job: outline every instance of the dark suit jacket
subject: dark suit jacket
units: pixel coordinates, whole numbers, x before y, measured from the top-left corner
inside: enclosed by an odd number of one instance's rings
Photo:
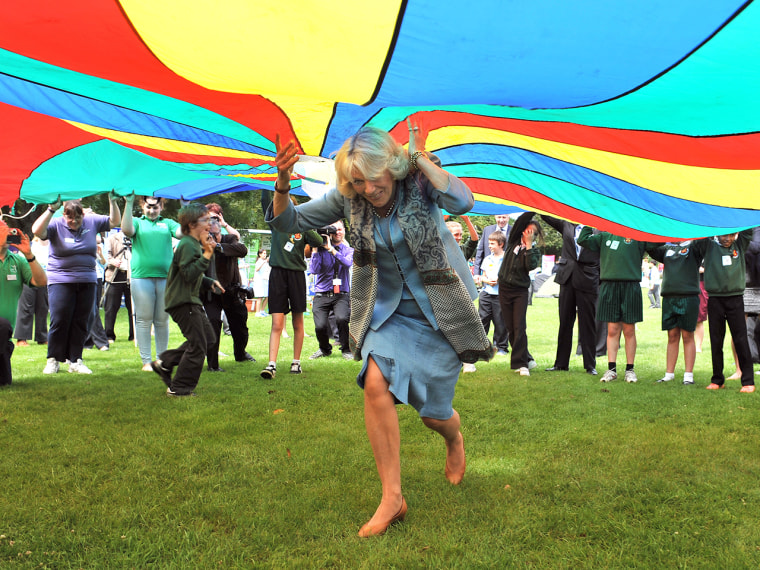
[[[488,246],[488,236],[499,227],[496,223],[485,227],[483,230],[478,243],[474,264],[474,275],[481,275],[481,265],[484,259],[490,254],[490,250]],[[512,226],[508,224],[506,228],[506,239],[509,240],[509,234]]]
[[[560,260],[558,262],[559,267],[555,276],[555,282],[561,285],[571,284],[575,289],[586,291],[598,291],[600,275],[599,253],[583,247],[579,259],[576,253],[575,242],[575,232],[576,224],[548,216],[542,215],[542,220],[562,234],[563,242]]]

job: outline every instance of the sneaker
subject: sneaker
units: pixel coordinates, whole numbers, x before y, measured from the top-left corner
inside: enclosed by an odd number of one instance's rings
[[[747,385],[742,387],[740,390],[741,393],[752,393],[756,390],[754,385]]]
[[[327,357],[331,355],[331,353],[325,353],[320,349],[317,350],[317,351],[312,354],[308,359],[313,360],[324,357]]]
[[[716,390],[725,388],[725,384],[721,385],[715,384],[717,383],[710,383],[706,388],[706,389],[711,390]]]
[[[626,370],[624,376],[625,382],[629,383],[633,383],[637,382],[638,379],[636,374],[634,370]]]
[[[508,352],[501,349],[497,350],[495,357],[496,356],[508,356]]]
[[[528,363],[528,369],[531,370],[537,367],[537,363],[535,360],[531,359]]]
[[[101,347],[98,349],[101,351],[109,351],[109,345],[105,345]]]
[[[684,379],[683,382],[684,385],[692,385],[694,384],[694,380],[692,379]]]
[[[301,366],[299,362],[292,362],[290,368],[290,374],[301,374],[302,372]]]
[[[354,360],[353,353],[349,351],[347,351],[342,353],[342,356],[345,360],[352,361]]]
[[[184,394],[175,392],[170,388],[167,388],[167,393],[166,391],[167,396],[174,397],[197,397],[197,394],[193,392],[188,393]]]
[[[264,368],[260,374],[261,377],[267,379],[273,379],[276,374],[276,365],[270,363]]]
[[[463,373],[471,373],[476,372],[476,368],[474,364],[472,363],[463,363],[463,367],[462,369]]]
[[[608,369],[602,376],[600,380],[600,381],[605,383],[613,381],[617,379],[617,374],[615,370],[610,370]]]
[[[53,357],[47,359],[46,365],[43,370],[43,374],[54,374],[59,372],[59,362]]]
[[[661,378],[656,381],[658,383],[668,382],[674,379],[674,377],[670,377],[666,375],[665,376]]]
[[[68,371],[70,373],[88,374],[92,374],[92,372],[83,362],[81,358],[74,362],[70,363]]]
[[[152,372],[153,370],[150,362],[146,363],[145,363],[142,368],[142,371],[147,372]]]
[[[150,365],[152,370],[159,375],[162,380],[167,387],[171,387],[171,370],[164,367],[161,360],[151,361]]]
[[[530,372],[528,367],[522,367],[518,369],[518,371],[520,376],[530,376]]]

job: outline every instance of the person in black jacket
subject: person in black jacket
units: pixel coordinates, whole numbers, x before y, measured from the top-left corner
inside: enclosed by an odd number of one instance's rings
[[[256,361],[246,350],[249,337],[247,322],[246,291],[242,284],[238,264],[239,260],[247,255],[248,249],[239,239],[239,233],[224,222],[221,208],[218,204],[212,203],[207,205],[209,212],[209,234],[216,243],[213,260],[206,275],[219,280],[225,291],[221,296],[209,291],[203,299],[203,304],[215,334],[215,342],[209,348],[207,354],[208,370],[212,372],[224,372],[219,366],[218,357],[222,324],[222,311],[224,311],[230,326],[235,360],[239,362]],[[228,234],[222,234],[221,229],[223,222]]]
[[[596,312],[598,299],[600,270],[599,261],[599,252],[579,246],[576,240],[583,226],[542,214],[543,220],[562,235],[563,245],[554,281],[560,286],[558,306],[559,314],[559,325],[557,341],[557,349],[554,364],[546,371],[559,371],[568,370],[577,311],[578,319],[578,334],[583,356],[583,365],[587,373],[596,375]]]

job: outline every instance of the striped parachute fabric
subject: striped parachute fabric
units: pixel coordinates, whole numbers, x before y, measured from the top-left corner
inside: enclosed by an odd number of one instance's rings
[[[760,224],[760,113],[758,109],[760,4],[738,0],[496,1],[407,0],[370,3],[297,1],[285,4],[232,0],[219,4],[189,0],[29,0],[0,4],[0,204],[12,204],[18,196],[35,204],[110,191],[190,199],[217,193],[271,188],[276,174],[271,164],[276,134],[296,140],[308,163],[319,165],[362,125],[375,125],[407,143],[406,119],[411,116],[429,130],[427,149],[437,153],[447,170],[467,181],[477,197],[473,215],[520,209],[538,210],[637,239],[685,238],[728,233]],[[319,186],[322,169],[303,169],[304,179]]]

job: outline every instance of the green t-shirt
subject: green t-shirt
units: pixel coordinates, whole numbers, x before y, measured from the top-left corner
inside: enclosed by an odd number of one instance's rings
[[[584,226],[577,240],[580,246],[585,247],[592,251],[600,252],[600,281],[633,281],[640,282],[642,277],[641,268],[642,261],[647,243],[614,235],[608,232],[603,232],[593,235],[593,227]]]
[[[270,266],[295,271],[306,271],[307,265],[304,258],[305,246],[317,247],[323,245],[323,238],[314,230],[310,230],[304,233],[286,233],[275,230],[270,224],[271,233],[271,246],[269,262]],[[272,191],[262,190],[261,198],[262,210],[266,212],[272,201]]]
[[[189,304],[202,305],[200,294],[204,280],[206,280],[205,288],[209,287],[213,279],[203,276],[211,261],[203,256],[203,249],[199,241],[193,237],[185,235],[179,242],[176,248],[169,268],[165,293],[165,305],[166,311],[183,304]]]
[[[695,296],[699,294],[699,270],[702,260],[702,255],[693,247],[693,243],[683,245],[670,243],[666,244],[657,244],[649,243],[647,250],[652,258],[664,264],[664,268],[661,292],[662,296]]]
[[[6,318],[11,324],[12,329],[15,327],[18,300],[25,284],[29,285],[32,278],[32,272],[28,262],[23,255],[12,253],[8,250],[5,260],[0,262],[0,317]]]
[[[694,242],[694,247],[704,255],[704,285],[709,296],[721,297],[742,295],[745,289],[746,281],[746,266],[745,253],[752,237],[752,228],[739,233],[737,238],[729,248],[722,247],[714,238],[705,238]]]
[[[172,261],[172,240],[180,226],[176,221],[159,216],[154,222],[143,216],[133,220],[135,233],[132,237],[132,257],[131,264],[132,278],[166,278]]]

